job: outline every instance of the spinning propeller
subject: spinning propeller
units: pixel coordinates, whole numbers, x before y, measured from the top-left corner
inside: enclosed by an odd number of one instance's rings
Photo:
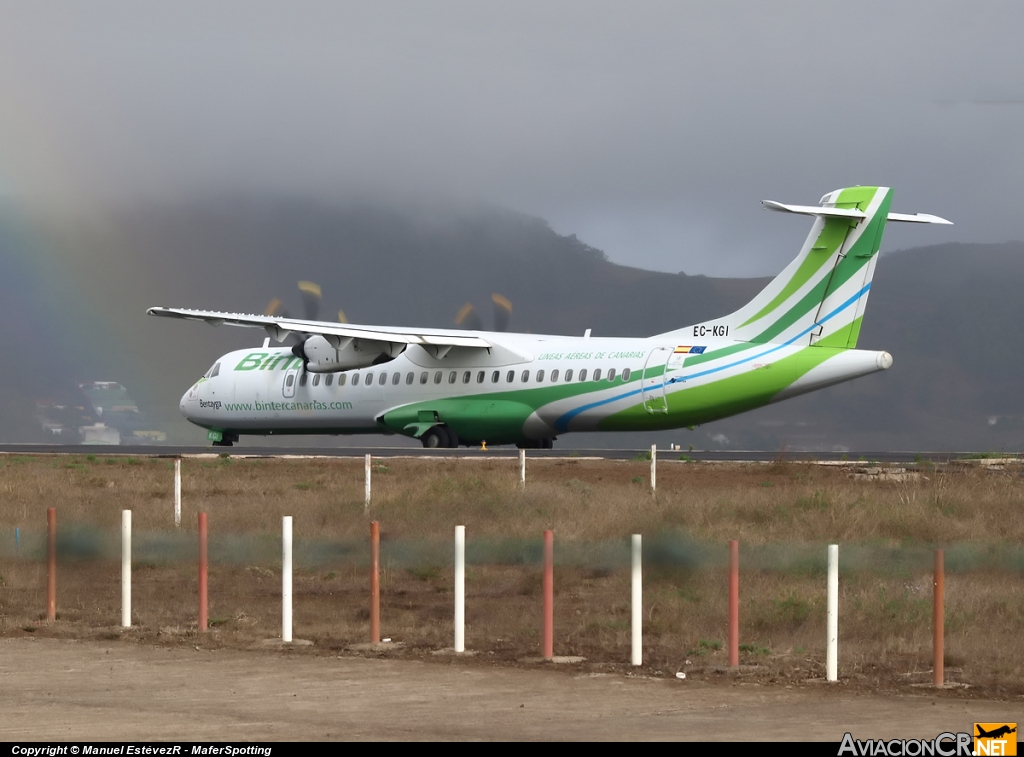
[[[494,307],[494,331],[499,332],[507,331],[512,313],[512,303],[501,294],[494,293],[490,296]],[[472,302],[466,302],[459,311],[455,319],[455,324],[463,329],[480,331],[484,330],[481,318]]]
[[[303,316],[305,320],[314,321],[318,320],[322,299],[321,287],[313,281],[299,281],[298,286],[303,300]],[[303,347],[309,336],[292,333],[280,344],[290,344],[294,355],[303,359],[304,365],[307,360]],[[279,316],[283,318],[292,318],[291,314],[280,298],[274,297],[263,313],[269,316]],[[337,318],[340,323],[348,323],[347,319],[343,310],[339,309]]]

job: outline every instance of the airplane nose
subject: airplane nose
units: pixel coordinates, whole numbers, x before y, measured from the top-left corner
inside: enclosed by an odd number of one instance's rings
[[[189,419],[188,406],[187,400],[191,391],[190,392],[186,392],[181,398],[179,405],[179,409],[182,415],[187,419]]]

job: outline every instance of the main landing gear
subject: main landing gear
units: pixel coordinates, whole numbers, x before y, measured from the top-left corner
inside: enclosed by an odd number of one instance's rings
[[[239,441],[239,436],[237,433],[229,432],[224,432],[220,441],[216,441],[212,442],[212,446],[227,447],[233,446],[233,443]]]
[[[431,428],[422,435],[421,440],[424,448],[432,449],[443,448],[457,448],[459,445],[459,438],[456,432],[452,429],[446,426],[439,425]]]

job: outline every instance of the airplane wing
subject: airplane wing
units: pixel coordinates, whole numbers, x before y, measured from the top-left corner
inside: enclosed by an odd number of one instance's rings
[[[479,336],[466,332],[442,329],[408,329],[357,325],[295,319],[272,316],[176,308],[152,307],[147,310],[148,315],[201,321],[217,326],[222,324],[242,327],[263,328],[272,339],[281,343],[290,333],[324,336],[335,348],[344,342],[354,339],[379,341],[397,344],[417,344],[429,349],[433,353],[447,352],[451,347],[465,347],[485,349],[492,347],[491,343]]]

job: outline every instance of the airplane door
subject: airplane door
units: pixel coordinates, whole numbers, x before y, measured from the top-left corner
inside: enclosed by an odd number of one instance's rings
[[[298,375],[302,368],[301,364],[287,368],[283,378],[282,389],[283,397],[288,398],[293,398],[295,394],[296,385],[298,381]]]
[[[645,362],[641,379],[641,391],[644,409],[651,414],[668,412],[666,385],[667,362],[673,353],[671,349],[666,347],[655,347],[649,354]]]

